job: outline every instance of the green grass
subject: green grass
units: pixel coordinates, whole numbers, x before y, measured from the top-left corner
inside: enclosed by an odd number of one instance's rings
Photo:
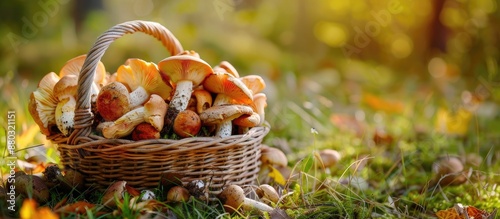
[[[448,136],[434,131],[435,115],[426,115],[426,107],[436,109],[442,101],[441,97],[433,96],[428,100],[423,100],[413,96],[411,91],[404,93],[406,97],[401,100],[405,105],[405,110],[400,113],[390,113],[372,109],[362,103],[351,103],[342,97],[349,95],[349,90],[344,89],[316,91],[294,91],[287,85],[276,83],[276,102],[270,102],[266,117],[272,128],[265,140],[266,144],[279,148],[286,152],[289,164],[297,178],[287,181],[286,187],[282,187],[282,200],[276,205],[293,218],[365,218],[369,217],[392,218],[422,218],[433,217],[436,211],[452,207],[457,202],[491,212],[500,206],[500,177],[499,130],[498,115],[494,118],[473,117],[466,136]],[[17,119],[18,158],[24,160],[30,155],[30,146],[43,145],[34,148],[44,147],[42,157],[46,157],[46,162],[59,162],[55,147],[45,140],[43,135],[37,131],[33,132],[34,123],[26,108],[29,94],[36,86],[35,82],[20,79],[8,73],[2,80],[1,88],[3,90],[0,121],[4,124],[7,110],[15,110]],[[430,184],[435,177],[431,167],[439,156],[454,155],[464,158],[473,153],[482,158],[478,166],[467,164],[467,170],[471,170],[471,174],[466,183],[458,186],[434,186]],[[91,190],[66,192],[52,189],[50,201],[44,205],[53,208],[61,199],[68,198],[68,203],[83,200],[98,204],[96,208],[87,211],[87,218],[114,218],[117,211],[130,218],[135,218],[142,211],[130,208],[131,197],[126,196],[123,203],[116,208],[108,208],[100,205],[101,194]],[[254,212],[249,212],[231,215],[225,212],[219,203],[205,203],[196,199],[186,203],[174,204],[164,204],[161,214],[172,214],[180,218],[249,218],[259,216],[271,218],[270,214],[261,214]],[[354,115],[356,111],[364,114],[365,133],[361,136],[357,136],[351,132],[343,130],[331,123],[329,118],[332,113],[344,113]],[[338,150],[342,155],[341,161],[327,173],[313,160],[314,152],[328,148]],[[395,139],[391,144],[376,145],[372,139],[375,129],[381,127]],[[5,142],[5,133],[1,132],[1,150],[6,157]],[[2,162],[1,170],[4,178],[9,169]],[[365,184],[364,188],[354,185],[353,178]],[[62,218],[74,218],[76,215],[66,215]],[[163,197],[159,189],[156,197]],[[318,132],[311,132],[312,127]]]

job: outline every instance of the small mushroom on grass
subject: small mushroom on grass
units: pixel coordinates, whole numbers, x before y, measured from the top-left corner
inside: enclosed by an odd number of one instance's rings
[[[257,209],[257,210],[269,212],[274,209],[268,205],[264,203],[253,200],[245,197],[244,190],[240,186],[236,185],[228,185],[218,196],[222,202],[226,211],[231,213],[236,211],[241,208],[245,210],[252,210]]]
[[[434,183],[437,183],[442,186],[454,185],[458,185],[462,184],[468,180],[464,172],[464,166],[461,160],[456,157],[450,156],[446,156],[441,158],[433,164],[433,170],[435,174]]]
[[[126,189],[126,181],[119,181],[114,183],[105,191],[104,196],[103,195],[101,202],[101,203],[106,206],[111,207],[117,206],[116,205],[115,199],[121,200]]]
[[[188,201],[190,197],[190,193],[189,192],[186,188],[179,186],[174,186],[168,191],[167,196],[167,202],[184,202]]]
[[[325,172],[328,174],[330,174],[330,168],[334,166],[340,161],[341,157],[340,153],[338,151],[330,149],[326,149],[321,151],[320,151],[317,158],[319,161],[319,163],[324,170],[325,168]]]
[[[45,203],[48,201],[49,197],[49,190],[44,181],[44,180],[37,176],[31,175],[20,175],[15,177],[15,188],[16,194],[22,194],[26,197],[31,197],[37,201],[39,203]]]
[[[258,196],[264,203],[269,204],[274,204],[278,203],[279,199],[279,195],[275,188],[267,184],[263,184],[256,188],[256,193]]]

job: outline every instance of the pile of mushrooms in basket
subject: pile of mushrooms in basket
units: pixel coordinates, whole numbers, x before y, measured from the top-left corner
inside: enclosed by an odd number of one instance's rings
[[[203,136],[225,137],[237,134],[244,134],[252,127],[262,125],[265,119],[266,95],[262,92],[265,87],[264,79],[257,75],[249,75],[240,77],[236,69],[228,62],[224,61],[213,67],[206,62],[195,51],[187,51],[168,57],[157,63],[148,62],[137,58],[129,59],[112,74],[107,72],[103,64],[99,62],[91,90],[92,112],[95,116],[94,129],[96,133],[106,138],[120,138],[136,140],[167,138],[174,139]],[[39,83],[38,88],[30,95],[29,111],[43,133],[48,136],[58,133],[68,136],[72,131],[74,122],[78,76],[86,56],[82,55],[69,60],[57,74],[52,72],[44,76]]]

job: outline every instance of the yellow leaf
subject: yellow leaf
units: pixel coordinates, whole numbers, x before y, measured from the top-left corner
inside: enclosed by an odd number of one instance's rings
[[[271,166],[268,167],[271,169],[271,170],[268,175],[271,178],[277,183],[281,185],[285,185],[286,181],[285,179],[279,171],[275,168]]]
[[[439,108],[437,112],[435,127],[437,131],[444,134],[453,135],[463,136],[467,133],[470,120],[471,120],[472,114],[468,111],[462,108],[458,109],[454,114],[443,108]]]
[[[37,204],[35,200],[31,199],[25,199],[20,210],[20,218],[23,219],[29,219],[34,218],[34,215],[36,215],[36,210]]]
[[[437,218],[440,219],[462,219],[462,218],[454,208],[449,208],[445,210],[441,210],[436,213]]]

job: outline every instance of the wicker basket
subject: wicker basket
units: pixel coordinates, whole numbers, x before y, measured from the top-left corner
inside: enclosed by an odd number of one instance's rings
[[[232,184],[243,186],[253,184],[260,166],[260,153],[262,140],[269,131],[269,127],[254,127],[247,133],[243,135],[236,135],[225,138],[199,137],[186,138],[181,140],[161,139],[135,141],[123,139],[107,139],[93,133],[92,127],[93,117],[91,110],[90,89],[97,64],[110,44],[115,40],[128,33],[142,32],[159,39],[171,54],[177,54],[183,50],[179,42],[166,28],[155,22],[139,21],[131,21],[114,26],[99,37],[94,45],[88,53],[79,76],[74,130],[68,138],[58,133],[47,138],[57,145],[63,165],[79,171],[85,175],[86,186],[95,186],[100,189],[104,189],[116,180],[126,180],[128,184],[138,189],[153,188],[158,187],[162,173],[173,173],[181,175],[183,183],[198,179],[203,180],[208,189],[208,194],[211,198],[220,193],[225,185]]]

